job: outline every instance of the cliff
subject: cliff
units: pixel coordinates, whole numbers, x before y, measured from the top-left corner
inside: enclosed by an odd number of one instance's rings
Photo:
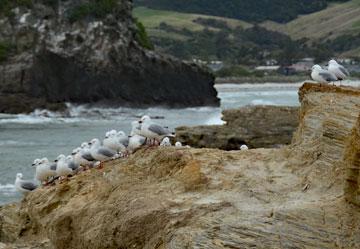
[[[359,147],[360,89],[306,84],[299,91],[301,102],[299,125],[291,145],[277,149],[257,149],[245,151],[222,151],[213,149],[159,148],[142,149],[128,158],[107,163],[104,169],[87,171],[64,183],[38,189],[24,198],[21,203],[4,206],[0,210],[0,242],[12,248],[130,248],[360,248],[360,207],[356,205],[359,199],[358,169]]]
[[[292,136],[298,125],[298,107],[266,106],[248,106],[242,108],[230,110],[223,110],[222,120],[226,122],[224,125],[201,126],[191,127],[180,127],[176,128],[176,140],[193,147],[202,148],[217,148],[227,150],[238,150],[242,144],[246,144],[251,148],[271,148],[292,143]]]
[[[194,64],[187,64],[142,48],[139,44],[139,32],[131,15],[132,5],[130,0],[81,0],[74,1],[38,0],[36,1],[4,1],[0,5],[0,112],[28,112],[36,108],[62,109],[64,102],[85,103],[98,103],[110,105],[132,106],[136,107],[157,106],[182,107],[187,106],[220,105],[214,85],[214,77]]]

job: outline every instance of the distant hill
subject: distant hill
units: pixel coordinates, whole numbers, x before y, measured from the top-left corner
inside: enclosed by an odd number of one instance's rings
[[[356,34],[360,32],[360,0],[354,0],[340,4],[333,4],[327,8],[318,12],[302,16],[292,21],[285,24],[281,24],[270,21],[266,21],[260,25],[270,30],[277,31],[289,35],[291,38],[296,39],[306,38],[311,40],[328,39],[333,39],[342,35],[349,34]]]
[[[280,23],[286,23],[298,17],[298,15],[303,15],[319,11],[327,7],[329,2],[335,2],[332,0],[272,0],[221,0],[223,1],[215,0],[135,0],[134,2],[136,6],[145,6],[153,9],[166,10],[170,10],[179,12],[205,14],[206,15],[219,16],[238,19],[250,22],[261,22],[267,20],[274,21]],[[345,2],[348,0],[340,0],[339,2]]]

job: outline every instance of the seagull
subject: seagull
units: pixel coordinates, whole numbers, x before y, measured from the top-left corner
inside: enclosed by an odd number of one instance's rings
[[[182,143],[178,141],[175,143],[175,147],[182,147]]]
[[[169,138],[167,137],[165,137],[160,144],[160,146],[167,147],[168,147],[172,146]]]
[[[318,65],[314,65],[312,68],[311,78],[319,83],[327,83],[337,81],[337,77],[331,72],[327,70],[320,68],[322,67]]]
[[[329,63],[328,70],[336,76],[338,80],[342,81],[343,80],[347,78],[350,74],[347,69],[343,67],[343,66],[339,64],[334,60],[330,60]]]
[[[17,173],[15,182],[15,186],[18,191],[22,193],[26,193],[30,192],[34,190],[39,186],[37,185],[31,181],[23,180],[23,174],[21,173]]]
[[[72,154],[75,164],[82,166],[94,167],[95,160],[91,155],[90,150],[89,152],[89,147],[88,143],[85,143],[86,145],[77,148],[73,150]]]
[[[56,176],[56,164],[49,162],[50,161],[46,158],[41,158],[43,159],[36,159],[32,165],[36,167],[35,177],[36,179],[44,184],[46,184],[47,180],[51,177]]]
[[[247,145],[243,144],[245,145],[241,145],[240,148],[240,150],[248,150],[249,149]]]
[[[129,153],[133,153],[146,143],[146,138],[142,136],[138,135],[135,134],[135,135],[129,137],[129,142],[128,147]]]
[[[111,133],[107,134],[110,135],[103,140],[103,145],[109,149],[126,154],[127,152],[127,147],[129,143],[129,139],[123,131],[118,131],[120,132]]]
[[[100,140],[95,138],[91,140],[92,141],[88,144],[91,146],[90,149],[91,156],[95,159],[101,162],[107,161],[112,159],[117,153],[116,151],[109,149],[101,145]]]
[[[174,136],[168,129],[157,124],[151,121],[151,118],[148,116],[146,115],[142,117],[140,121],[138,121],[141,126],[140,135],[141,135],[149,139],[153,139],[157,141],[159,143],[165,137],[174,137]]]
[[[66,156],[62,154],[58,156],[56,160],[57,164],[56,174],[60,177],[67,177],[68,175],[72,175],[78,171],[79,165],[77,165],[74,161],[73,157],[71,155],[66,157]]]

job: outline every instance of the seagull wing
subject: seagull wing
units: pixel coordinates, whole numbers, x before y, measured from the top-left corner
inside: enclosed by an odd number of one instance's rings
[[[27,190],[31,191],[35,190],[38,186],[35,184],[31,182],[22,182],[21,185],[22,188]]]
[[[95,161],[95,160],[88,151],[87,153],[84,153],[80,156],[83,156],[81,157],[88,161]]]
[[[105,148],[100,148],[98,151],[98,153],[107,157],[111,157],[115,155],[116,153],[113,151],[109,150]]]
[[[327,81],[329,82],[333,81],[337,81],[337,77],[336,77],[332,74],[330,72],[322,71],[324,72],[319,72],[319,75]]]
[[[340,64],[339,69],[340,71],[347,76],[350,76],[350,74],[348,70],[344,67],[341,65]]]
[[[156,124],[152,124],[148,127],[149,131],[150,131],[157,134],[161,136],[164,135],[168,135],[169,133],[169,131],[161,126]]]

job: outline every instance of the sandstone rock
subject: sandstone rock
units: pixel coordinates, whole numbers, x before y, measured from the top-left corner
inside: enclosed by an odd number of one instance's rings
[[[245,144],[253,148],[266,148],[277,147],[281,145],[290,144],[294,132],[298,124],[298,107],[267,106],[247,106],[247,107],[231,110],[224,110],[222,119],[227,123],[223,125],[202,126],[192,127],[178,127],[176,130],[176,140],[193,147],[202,148],[218,148],[226,150],[238,150],[241,145]]]
[[[176,59],[157,54],[140,47],[136,40],[136,29],[131,15],[132,7],[130,0],[106,1],[85,0],[81,1],[39,1],[31,1],[33,6],[29,8],[23,6],[13,10],[13,15],[9,17],[1,15],[0,20],[0,42],[6,42],[10,44],[8,49],[11,53],[8,59],[0,64],[0,94],[5,97],[9,94],[17,97],[18,102],[15,107],[11,101],[1,106],[1,112],[26,112],[37,107],[42,108],[47,105],[42,103],[62,103],[66,102],[83,103],[96,103],[105,105],[128,106],[165,106],[176,107],[209,105],[218,107],[219,103],[214,85],[214,79],[212,75],[194,64],[186,64]],[[104,16],[98,17],[100,10],[94,14],[84,15],[90,9],[85,6],[98,2],[115,5]],[[74,13],[78,15],[77,19],[71,18]]]
[[[245,151],[223,151],[214,149],[158,148],[141,149],[128,158],[109,162],[102,171],[94,169],[75,176],[67,182],[39,189],[25,197],[20,204],[3,207],[0,211],[1,236],[0,241],[16,248],[22,243],[35,246],[37,241],[44,241],[38,248],[330,248],[360,248],[360,208],[346,200],[356,203],[359,195],[358,168],[358,137],[360,113],[360,89],[306,84],[300,89],[301,103],[299,127],[291,145],[277,149],[257,149]],[[15,237],[8,236],[5,242],[3,234],[15,234]]]

